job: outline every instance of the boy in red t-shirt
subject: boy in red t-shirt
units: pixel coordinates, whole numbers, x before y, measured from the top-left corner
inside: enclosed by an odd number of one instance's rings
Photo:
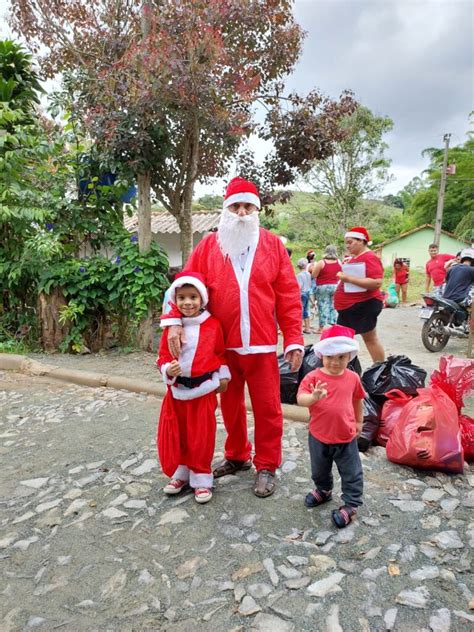
[[[310,372],[303,380],[298,390],[297,403],[302,406],[308,407],[310,411],[309,436],[309,447],[313,481],[317,487],[306,495],[305,502],[306,507],[316,507],[331,500],[333,485],[332,465],[335,460],[341,479],[343,506],[332,512],[332,520],[339,529],[349,525],[362,502],[363,484],[363,472],[357,444],[357,437],[361,432],[363,420],[363,401],[365,394],[359,376],[346,368],[348,364],[357,354],[360,345],[354,338],[355,330],[339,325],[335,325],[323,331],[320,341],[313,347],[314,353],[322,359],[323,367]]]

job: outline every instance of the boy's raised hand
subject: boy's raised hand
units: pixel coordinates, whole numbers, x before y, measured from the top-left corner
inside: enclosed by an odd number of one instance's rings
[[[167,374],[171,377],[176,377],[182,374],[181,366],[177,360],[172,360],[166,370]]]
[[[326,397],[328,393],[326,388],[327,384],[318,380],[314,386],[313,390],[312,395],[314,401],[318,401]]]

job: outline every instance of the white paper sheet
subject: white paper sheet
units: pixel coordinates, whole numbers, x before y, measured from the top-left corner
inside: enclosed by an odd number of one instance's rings
[[[366,278],[366,266],[365,262],[357,262],[355,263],[347,263],[342,265],[342,269],[343,273],[358,278]],[[345,282],[344,285],[344,290],[346,293],[363,292],[367,292],[367,289],[353,284]]]

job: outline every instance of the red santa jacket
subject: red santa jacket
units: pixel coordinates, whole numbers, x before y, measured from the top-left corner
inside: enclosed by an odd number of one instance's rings
[[[159,354],[157,364],[161,371],[164,382],[170,386],[173,395],[176,399],[185,400],[195,399],[211,392],[219,387],[220,379],[230,379],[230,372],[226,364],[225,355],[224,339],[221,326],[218,320],[210,315],[209,311],[204,311],[198,316],[190,318],[183,317],[182,322],[186,341],[183,345],[178,360],[182,370],[182,377],[197,377],[207,373],[212,373],[212,377],[197,386],[190,388],[176,382],[176,377],[169,377],[166,370],[173,359],[168,347],[168,329],[164,329],[160,342]]]
[[[209,294],[209,309],[222,325],[226,348],[241,354],[276,352],[278,339],[277,322],[282,332],[285,352],[295,349],[303,349],[303,338],[301,334],[301,301],[299,288],[291,262],[281,241],[276,235],[260,227],[258,244],[249,251],[244,270],[241,270],[238,260],[234,258],[224,257],[219,246],[216,233],[207,236],[198,245],[188,260],[185,269],[204,274]]]
[[[302,311],[299,287],[288,255],[280,239],[275,235],[260,227],[258,244],[249,250],[244,270],[240,268],[239,261],[235,258],[224,257],[217,241],[217,236],[214,232],[200,242],[188,260],[184,270],[198,272],[204,275],[209,295],[208,309],[220,322],[223,328],[226,348],[244,354],[275,352],[277,347],[277,322],[283,334],[285,353],[293,349],[303,349],[304,342],[301,332],[301,315]],[[172,320],[167,324],[173,324]]]

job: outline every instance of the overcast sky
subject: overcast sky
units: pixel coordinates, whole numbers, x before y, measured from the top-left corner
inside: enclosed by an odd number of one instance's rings
[[[297,21],[307,33],[300,62],[287,82],[287,87],[304,93],[316,87],[335,99],[345,87],[352,89],[360,102],[379,115],[387,115],[394,120],[394,130],[385,138],[389,145],[388,156],[392,161],[393,182],[388,185],[385,192],[397,192],[428,165],[421,155],[423,148],[442,145],[444,132],[451,132],[451,145],[462,144],[466,139],[469,112],[474,110],[474,0],[296,0],[294,10]],[[8,4],[7,0],[0,0],[0,17]],[[198,187],[197,193],[210,192],[213,187]],[[214,187],[216,193],[221,193],[222,183]],[[0,28],[4,36],[8,31]]]

